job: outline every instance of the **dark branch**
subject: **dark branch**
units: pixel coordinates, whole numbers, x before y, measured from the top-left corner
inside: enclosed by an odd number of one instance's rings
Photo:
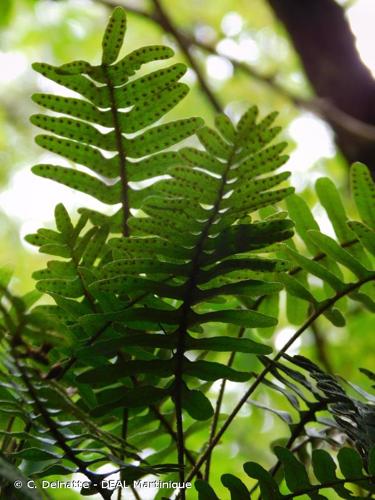
[[[216,112],[221,112],[222,110],[219,102],[211,90],[196,60],[191,53],[191,45],[186,37],[184,37],[178,29],[174,25],[171,19],[159,0],[152,0],[155,7],[155,12],[154,17],[162,28],[173,36],[177,43],[181,51],[185,56],[189,64],[194,71],[196,75],[201,88],[210,103]]]

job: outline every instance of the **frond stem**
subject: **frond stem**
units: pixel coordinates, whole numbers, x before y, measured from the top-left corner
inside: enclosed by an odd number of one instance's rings
[[[123,142],[123,138],[118,113],[118,108],[115,93],[115,89],[108,72],[107,67],[103,64],[103,70],[106,77],[106,82],[108,87],[111,106],[111,112],[112,116],[117,149],[121,183],[121,201],[123,214],[122,225],[122,230],[123,236],[129,236],[129,230],[128,221],[130,214],[130,209],[128,191],[129,188],[126,167],[126,157]]]
[[[74,252],[74,248],[70,245],[69,245],[71,253],[72,261],[74,265],[75,269],[76,272],[82,287],[84,296],[88,302],[93,312],[97,312],[97,306],[94,298],[88,289],[84,280],[82,273],[79,269],[79,263]]]
[[[188,325],[187,321],[188,315],[191,310],[192,296],[196,286],[196,282],[201,266],[200,262],[203,251],[204,244],[209,235],[209,231],[219,211],[221,202],[223,197],[229,171],[232,165],[233,159],[238,146],[234,145],[230,156],[227,161],[226,167],[223,173],[217,195],[217,198],[211,210],[211,213],[203,228],[193,256],[191,260],[191,272],[190,277],[186,285],[186,291],[181,308],[181,314],[182,318],[178,331],[178,340],[175,358],[175,378],[174,399],[176,412],[178,456],[178,461],[180,468],[180,482],[184,482],[184,437],[182,413],[182,397],[183,367],[185,348],[185,338],[187,333]],[[184,500],[185,496],[183,488],[180,492],[180,498]]]

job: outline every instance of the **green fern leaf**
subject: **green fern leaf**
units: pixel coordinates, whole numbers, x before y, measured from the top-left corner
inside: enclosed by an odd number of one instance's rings
[[[108,75],[113,81],[115,85],[120,85],[123,81],[123,75],[131,76],[145,64],[153,61],[171,58],[174,54],[173,50],[168,47],[156,45],[146,46],[135,50],[123,58],[114,65],[107,68]],[[106,72],[101,71],[102,68],[98,68],[98,71],[95,71],[96,68],[90,72],[90,75],[95,75],[98,79],[98,81],[106,82]],[[102,80],[99,79],[102,74]]]
[[[243,465],[245,471],[247,475],[258,480],[259,481],[261,493],[265,500],[280,500],[282,497],[277,486],[277,484],[270,474],[261,466],[259,464],[252,462],[248,462]]]
[[[197,480],[195,483],[195,487],[198,492],[198,500],[219,500],[219,498],[215,493],[211,486],[206,482],[202,480]]]
[[[212,406],[210,402],[206,396],[202,392],[195,390],[190,390],[185,383],[182,390],[182,405],[189,415],[196,420],[206,420],[212,417],[214,411]]]
[[[375,255],[375,232],[371,230],[368,226],[360,222],[354,221],[348,221],[348,225],[357,236],[365,248],[373,255]]]
[[[93,196],[100,201],[107,204],[112,205],[120,203],[121,199],[121,193],[120,186],[111,186],[107,185],[97,178],[79,170],[74,170],[70,168],[53,165],[40,164],[33,167],[32,171],[37,175],[56,181],[66,186],[86,194]]]
[[[122,8],[118,7],[114,9],[114,10],[110,18],[106,29],[104,34],[102,43],[103,53],[102,60],[103,64],[111,64],[116,61],[124,39],[126,28],[126,17],[125,12]]]
[[[375,186],[368,168],[363,164],[358,162],[353,164],[351,171],[351,185],[354,199],[359,213],[364,223],[368,225],[371,229],[375,230],[375,207],[374,200]]]
[[[363,476],[362,467],[363,466],[361,458],[352,448],[344,447],[339,450],[337,457],[341,472],[342,472],[345,478],[350,480],[351,477],[355,477],[359,478]]]
[[[287,208],[290,216],[295,224],[296,231],[302,239],[310,253],[314,255],[316,253],[317,249],[312,243],[310,238],[308,237],[307,232],[309,230],[319,230],[319,227],[312,214],[307,204],[304,199],[297,195],[293,194],[286,199]]]
[[[70,116],[106,127],[111,127],[112,119],[110,112],[106,111],[100,111],[99,109],[89,102],[81,99],[70,97],[64,97],[48,94],[34,93],[31,99],[37,104],[45,108],[58,113],[65,114]]]
[[[236,130],[230,119],[225,115],[224,114],[220,114],[215,117],[215,125],[218,130],[221,134],[229,143],[233,143],[236,139]]]
[[[293,492],[310,487],[310,482],[308,476],[304,467],[301,462],[298,461],[290,451],[284,448],[278,447],[274,448],[275,453],[282,463],[284,467],[285,475],[286,482],[289,489]],[[312,499],[317,498],[316,494],[311,496]]]
[[[230,492],[231,496],[231,500],[250,500],[249,492],[244,484],[240,479],[235,476],[231,474],[223,474],[221,478],[222,483]]]
[[[138,191],[130,184],[133,180],[144,181],[167,172],[166,168],[175,163],[175,155],[167,152],[164,157],[159,152],[172,146],[191,136],[204,123],[198,117],[152,126],[180,101],[188,91],[187,85],[177,82],[187,69],[183,64],[178,64],[129,80],[143,64],[172,57],[173,52],[170,48],[158,46],[143,47],[117,61],[126,31],[126,16],[124,10],[118,8],[113,11],[103,38],[102,64],[94,67],[82,60],[56,67],[42,63],[33,64],[34,69],[46,77],[81,95],[85,99],[38,94],[32,97],[36,103],[64,116],[34,115],[31,119],[33,124],[53,134],[36,136],[36,143],[46,149],[92,170],[94,175],[67,167],[52,165],[38,165],[33,168],[34,173],[95,197],[102,202],[113,205],[122,204],[121,210],[106,222],[114,232],[120,226],[124,234],[128,234],[132,208],[137,208],[148,192]],[[109,131],[104,133],[94,125],[105,126]]]
[[[246,183],[249,192],[243,192],[237,204],[235,194],[243,179],[229,180],[230,175],[242,161],[256,155],[273,136],[274,131],[268,133],[272,117],[245,130],[256,139],[256,144],[247,149],[247,137],[243,137],[225,117],[217,119],[225,138],[217,132],[207,128],[199,129],[198,136],[208,150],[203,152],[192,148],[183,149],[176,166],[176,155],[161,156],[170,167],[167,171],[169,178],[155,184],[152,196],[146,198],[140,206],[143,213],[128,220],[132,237],[111,240],[109,245],[113,250],[114,260],[96,271],[96,281],[88,286],[94,297],[99,293],[109,298],[115,294],[118,301],[124,303],[125,309],[112,313],[91,314],[79,319],[79,323],[88,334],[101,324],[120,321],[139,333],[134,338],[99,344],[110,356],[120,344],[125,349],[137,346],[162,347],[172,351],[172,357],[164,360],[153,359],[142,365],[137,361],[129,361],[128,366],[140,373],[147,367],[147,372],[159,378],[175,378],[174,387],[184,382],[184,377],[211,381],[221,377],[236,381],[248,380],[250,374],[238,372],[219,363],[201,361],[189,362],[185,357],[185,351],[209,349],[220,351],[234,350],[254,353],[269,352],[269,348],[249,339],[205,338],[194,339],[190,334],[195,331],[205,331],[205,323],[235,324],[247,328],[269,328],[277,323],[277,319],[255,311],[229,308],[222,310],[210,307],[208,300],[222,296],[259,296],[280,291],[280,284],[251,279],[246,273],[283,273],[290,267],[285,260],[263,258],[248,252],[261,251],[274,243],[288,239],[292,234],[292,223],[287,220],[273,220],[246,224],[240,220],[249,207],[238,208],[239,203],[249,205],[250,191],[254,210],[263,204],[283,198],[291,191],[287,188],[277,191],[271,190],[286,179],[288,173]],[[116,373],[129,376],[129,368],[110,367],[107,363],[98,376],[97,371],[90,376],[90,381],[108,377],[113,381]],[[140,162],[140,169],[144,165],[153,172],[156,164],[153,159]],[[281,149],[272,149],[272,170],[277,168],[276,156]],[[77,354],[82,359],[89,359],[90,353],[85,349]],[[181,334],[184,338],[184,352],[177,351]],[[176,378],[177,365],[182,367],[182,380]],[[164,340],[159,334],[161,327],[169,334]],[[172,390],[171,397],[175,401],[179,398]],[[134,298],[141,301],[131,307]],[[239,160],[233,159],[241,151]],[[129,295],[130,307],[126,308]]]
[[[331,179],[327,178],[320,178],[316,183],[316,191],[322,205],[325,209],[330,220],[331,221],[338,239],[342,243],[352,240],[354,236],[346,224],[347,217],[344,206],[339,193],[335,185]]]
[[[312,454],[312,462],[314,474],[319,481],[323,483],[337,482],[336,470],[336,466],[334,461],[330,455],[326,451],[322,450],[314,450]],[[343,498],[347,498],[351,496],[351,492],[342,485],[338,484],[332,488],[337,492],[339,496]]]

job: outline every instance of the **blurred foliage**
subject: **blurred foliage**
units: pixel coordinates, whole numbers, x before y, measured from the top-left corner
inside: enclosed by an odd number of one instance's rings
[[[28,121],[28,116],[37,110],[29,97],[33,92],[49,90],[43,81],[31,71],[31,62],[43,60],[52,64],[61,64],[74,59],[98,60],[102,27],[109,10],[100,1],[80,0],[1,0],[0,13],[0,211],[0,262],[15,271],[12,286],[15,291],[26,292],[32,288],[31,271],[44,266],[45,257],[34,252],[22,239],[23,235],[44,223],[52,224],[53,206],[43,202],[45,192],[51,189],[49,180],[35,180],[30,176],[19,175],[41,160],[41,152],[33,143],[34,131]],[[272,77],[285,88],[303,97],[311,97],[311,90],[302,71],[298,57],[292,48],[284,31],[276,21],[265,0],[163,0],[163,6],[176,24],[205,43],[216,46],[223,54],[227,51],[266,77]],[[235,69],[225,57],[209,56],[199,48],[192,50],[209,84],[231,117],[236,118],[250,105],[255,103],[263,114],[275,109],[280,111],[279,124],[287,127],[285,137],[297,147],[292,160],[292,182],[320,221],[323,230],[330,232],[330,222],[322,216],[313,187],[315,180],[322,175],[331,175],[344,197],[348,194],[346,164],[334,147],[328,130],[322,133],[333,149],[326,160],[327,147],[321,152],[314,136],[316,123],[321,133],[323,125],[309,115],[296,108],[285,95],[276,91],[267,83]],[[218,447],[214,455],[213,466],[219,488],[221,473],[238,473],[238,464],[251,460],[262,462],[266,467],[274,462],[269,444],[282,435],[287,435],[287,426],[275,416],[249,406],[243,409],[235,425],[229,428],[226,439],[231,445]],[[358,371],[359,366],[374,366],[373,333],[375,329],[375,318],[356,305],[349,305],[346,328],[336,328],[325,319],[320,319],[317,325],[323,348],[335,373],[363,385],[363,378]],[[126,52],[141,45],[163,43],[173,46],[177,52],[175,60],[184,60],[173,39],[148,19],[130,13]],[[212,125],[214,114],[207,100],[200,90],[195,75],[189,71],[185,81],[193,88],[176,111],[169,112],[168,119],[190,115],[193,109]],[[311,359],[319,359],[315,334],[311,332],[304,337],[300,352]],[[291,329],[286,317],[281,317],[279,331],[272,340],[277,346]],[[229,385],[224,407],[229,412],[238,399],[237,387]],[[263,404],[273,400],[281,410],[286,402],[269,390],[260,396]],[[63,201],[70,209],[80,206],[85,196],[62,199],[58,190],[55,202]],[[76,498],[73,492],[51,490],[51,499]],[[150,2],[137,0],[121,3],[145,10],[150,8]],[[199,447],[202,437],[197,433],[189,438],[190,448]],[[242,370],[247,363],[245,355],[239,354],[234,367]],[[354,212],[350,199],[347,195],[344,202],[349,216]]]

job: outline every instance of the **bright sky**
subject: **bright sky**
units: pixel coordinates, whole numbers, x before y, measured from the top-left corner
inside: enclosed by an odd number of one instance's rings
[[[28,164],[15,173],[8,186],[0,195],[0,206],[9,216],[17,218],[21,223],[21,237],[52,219],[54,205],[61,201],[71,209],[84,205],[93,208],[98,208],[102,205],[90,197],[76,193],[61,185],[38,177],[32,174]],[[303,113],[289,125],[288,133],[297,145],[287,166],[292,172],[292,182],[299,192],[308,183],[313,183],[320,174],[308,169],[321,157],[332,157],[335,151],[331,131],[325,123],[309,113]],[[375,0],[358,0],[348,11],[348,17],[353,30],[357,37],[357,46],[363,60],[375,75],[374,29],[375,23]],[[239,33],[243,25],[243,20],[236,12],[229,12],[222,21],[222,29],[227,37],[219,45],[220,52],[253,63],[257,62],[259,52],[253,40],[245,35],[236,43],[230,37]],[[24,74],[30,62],[23,54],[16,52],[0,52],[0,67],[7,69],[0,73],[0,88],[8,88]],[[217,86],[232,75],[233,67],[224,57],[210,56],[207,60],[207,71],[210,77],[217,80]],[[44,78],[40,81],[43,92],[55,90]],[[22,203],[22,200],[29,199],[31,194],[33,203]],[[59,159],[55,156],[51,162],[59,163]]]

